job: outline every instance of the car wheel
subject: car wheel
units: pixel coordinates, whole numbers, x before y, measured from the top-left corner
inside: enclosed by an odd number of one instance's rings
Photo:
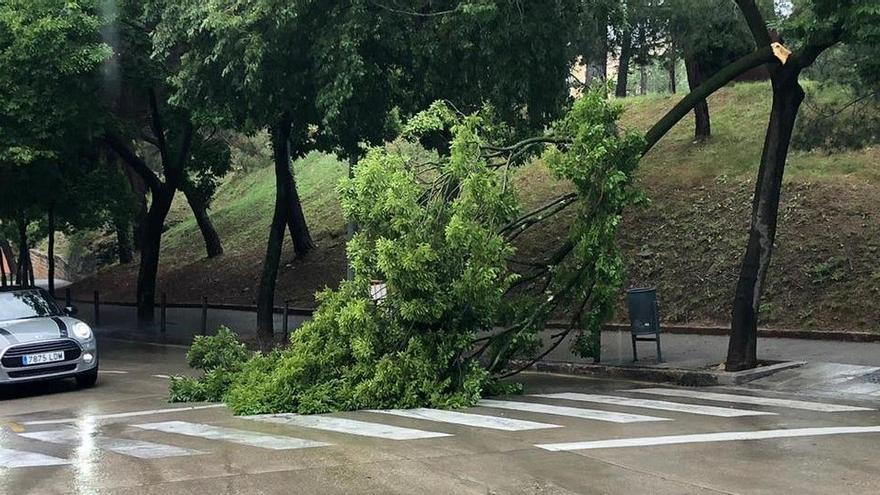
[[[79,388],[88,388],[94,386],[97,380],[98,376],[98,369],[96,366],[94,369],[81,373],[75,376],[76,383]]]

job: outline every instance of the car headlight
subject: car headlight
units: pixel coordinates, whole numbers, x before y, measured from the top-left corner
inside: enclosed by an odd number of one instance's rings
[[[73,334],[77,337],[81,339],[88,339],[92,336],[92,332],[90,327],[86,323],[82,322],[77,322],[73,327]]]

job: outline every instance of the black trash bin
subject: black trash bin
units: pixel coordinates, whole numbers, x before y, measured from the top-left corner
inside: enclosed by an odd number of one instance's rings
[[[660,330],[657,301],[656,288],[633,288],[626,291],[631,328],[631,332],[634,361],[637,361],[637,341],[656,341],[657,361],[661,363],[662,359],[660,340]]]

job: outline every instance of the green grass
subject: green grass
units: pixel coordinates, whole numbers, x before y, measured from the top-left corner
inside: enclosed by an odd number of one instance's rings
[[[685,183],[708,178],[723,176],[752,178],[756,172],[769,115],[771,95],[769,84],[764,82],[738,84],[724,88],[708,99],[713,136],[707,143],[694,144],[693,139],[693,117],[690,113],[668,133],[643,160],[641,167],[643,177],[653,180],[673,180]],[[872,180],[880,179],[880,171],[876,166],[879,152],[875,149],[833,153],[791,151],[786,170],[787,180],[818,180],[843,176]],[[618,100],[626,109],[623,119],[623,127],[644,132],[683,96],[651,95],[643,97],[631,97]],[[842,103],[847,101],[840,88],[820,88],[814,84],[806,82],[807,97],[800,113],[809,112],[811,103],[828,101]]]
[[[228,253],[233,253],[257,249],[262,250],[273,213],[275,193],[274,168],[268,165],[249,173],[236,174],[226,179],[216,193],[209,213]],[[345,165],[330,154],[311,153],[294,163],[294,170],[298,189],[313,238],[319,240],[329,235],[335,235],[344,225],[336,189],[338,182],[346,173]],[[197,226],[181,195],[176,201],[175,209],[169,216],[169,229],[163,237],[163,259],[180,262],[203,256],[203,246]]]

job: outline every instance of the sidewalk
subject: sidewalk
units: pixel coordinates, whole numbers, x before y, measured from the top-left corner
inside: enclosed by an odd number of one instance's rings
[[[860,342],[766,337],[758,339],[758,358],[764,361],[798,362],[793,369],[775,370],[765,368],[749,376],[731,378],[716,368],[725,360],[728,341],[727,335],[708,335],[661,333],[661,342],[664,361],[657,364],[654,342],[639,342],[639,362],[633,362],[630,335],[627,331],[605,330],[602,336],[601,362],[597,365],[592,359],[580,358],[571,353],[571,341],[562,343],[542,360],[536,369],[566,373],[607,375],[650,381],[670,381],[686,385],[706,385],[748,382],[751,387],[798,393],[806,391],[820,395],[867,395],[880,398],[880,342]],[[136,324],[136,308],[102,303],[100,310],[100,325],[94,328],[99,337],[177,345],[189,345],[194,337],[202,332],[202,308],[167,308],[166,313],[166,331],[163,335],[159,327],[160,318],[158,307],[155,323],[144,326]],[[207,334],[213,334],[221,324],[230,327],[244,342],[255,343],[256,314],[251,311],[210,308],[207,314]],[[81,303],[79,317],[94,326],[94,312],[91,304]],[[292,332],[309,317],[291,313],[288,317],[288,332]],[[278,342],[284,342],[283,315],[275,313],[275,334]],[[551,335],[559,329],[547,329],[542,336],[545,343],[552,342]]]
[[[758,358],[765,361],[798,362],[803,363],[747,382],[748,387],[782,392],[877,400],[880,396],[880,342],[847,342],[820,340],[781,338],[758,338]],[[728,341],[727,336],[705,335],[661,334],[661,342],[664,361],[657,364],[654,343],[639,343],[639,362],[633,362],[630,336],[628,332],[605,331],[602,337],[602,361],[595,371],[599,374],[610,372],[636,379],[664,381],[675,381],[681,384],[698,385],[706,377],[700,376],[725,360]],[[571,354],[568,342],[564,342],[545,359],[539,368],[549,371],[569,369],[589,373],[594,361],[575,357]]]

